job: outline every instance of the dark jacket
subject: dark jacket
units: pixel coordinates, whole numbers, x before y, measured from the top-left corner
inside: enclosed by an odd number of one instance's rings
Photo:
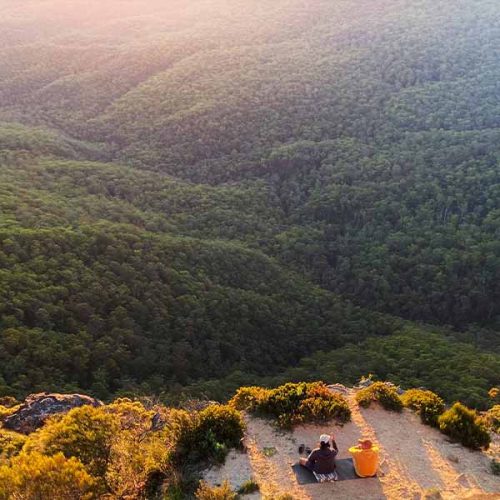
[[[319,474],[328,474],[334,472],[335,468],[335,458],[337,454],[337,450],[331,450],[330,448],[326,448],[322,449],[318,448],[313,450],[309,456],[306,465],[306,467],[315,472]]]

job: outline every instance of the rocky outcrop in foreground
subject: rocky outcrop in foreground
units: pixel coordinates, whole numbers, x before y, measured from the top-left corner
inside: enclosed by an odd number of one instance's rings
[[[102,402],[89,396],[78,394],[39,393],[30,395],[26,398],[23,404],[12,414],[3,420],[3,427],[21,433],[28,434],[34,431],[43,425],[46,419],[55,414],[67,412],[73,408],[87,405],[91,405],[95,407],[103,405]]]

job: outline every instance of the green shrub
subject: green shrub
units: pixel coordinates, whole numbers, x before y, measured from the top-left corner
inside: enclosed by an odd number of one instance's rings
[[[308,422],[322,422],[334,419],[344,422],[350,420],[350,410],[347,402],[343,396],[333,393],[322,382],[303,383],[289,383],[271,390],[258,387],[246,387],[239,390],[229,403],[235,407],[266,416],[274,417],[280,427],[289,428],[295,425]]]
[[[444,401],[437,395],[431,391],[418,389],[410,389],[401,396],[401,400],[404,406],[416,411],[416,413],[420,415],[421,421],[425,424],[437,427],[438,425],[438,417],[444,412],[445,408]]]
[[[208,483],[201,481],[195,496],[199,500],[234,500],[237,498],[237,494],[232,490],[228,482],[224,482],[221,486],[212,487],[207,484]]]
[[[482,419],[487,428],[488,428],[493,432],[500,434],[500,405],[495,405],[489,410],[485,413]]]
[[[376,382],[371,385],[358,391],[356,395],[356,400],[360,406],[366,408],[370,406],[372,402],[378,402],[387,410],[401,412],[403,408],[403,404],[395,388],[383,382]]]
[[[237,492],[237,493],[241,495],[250,494],[259,491],[259,486],[257,482],[251,479],[246,481],[240,486],[240,487]]]
[[[453,439],[462,443],[463,445],[472,449],[488,448],[490,443],[490,436],[484,424],[478,416],[476,412],[457,402],[448,410],[441,415],[438,420],[440,430],[445,434],[449,436]]]
[[[192,415],[190,419],[183,418],[178,431],[178,456],[184,460],[195,461],[207,459],[223,462],[229,448],[238,447],[244,435],[245,425],[240,412],[230,405],[212,405],[199,412]]]

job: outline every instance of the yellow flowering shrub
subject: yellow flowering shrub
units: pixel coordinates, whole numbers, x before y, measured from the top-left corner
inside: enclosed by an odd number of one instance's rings
[[[229,403],[237,408],[275,418],[279,427],[288,428],[297,424],[309,422],[321,422],[336,419],[342,422],[350,420],[350,410],[347,402],[342,395],[331,392],[323,382],[302,383],[288,383],[274,389],[265,389],[258,387],[241,387]]]
[[[108,414],[103,407],[82,406],[73,409],[63,416],[58,416],[51,419],[41,428],[29,436],[25,446],[26,451],[38,451],[47,455],[51,455],[61,452],[67,457],[75,457],[81,461],[92,475],[98,477],[104,477],[110,459],[112,443],[119,429],[119,419],[114,415]]]
[[[4,463],[10,458],[20,453],[23,446],[27,439],[25,435],[3,429],[0,428],[0,464]]]
[[[356,400],[360,406],[367,408],[374,402],[380,403],[384,409],[392,411],[401,412],[403,408],[403,404],[395,388],[383,382],[375,382],[375,383],[358,391],[356,395]]]
[[[438,395],[431,391],[419,389],[411,389],[406,391],[401,397],[402,402],[404,406],[413,410],[420,415],[421,421],[425,424],[437,427],[438,425],[438,417],[445,411],[445,405],[443,400]]]
[[[196,492],[196,498],[199,500],[236,500],[237,494],[231,489],[230,484],[226,481],[220,486],[211,487],[207,483],[202,481],[199,486]]]
[[[13,458],[9,465],[0,466],[0,500],[35,499],[76,499],[83,500],[96,498],[96,481],[86,470],[83,464],[75,457],[67,458],[60,452],[50,457],[36,452],[28,453],[23,452],[18,456]]]

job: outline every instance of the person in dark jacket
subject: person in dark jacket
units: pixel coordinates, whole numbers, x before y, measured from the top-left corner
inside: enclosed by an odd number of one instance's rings
[[[314,449],[307,458],[301,458],[299,463],[313,472],[317,474],[325,475],[332,474],[336,475],[336,469],[335,458],[338,453],[338,448],[334,439],[330,436],[326,434],[320,435],[320,443],[319,448]]]

